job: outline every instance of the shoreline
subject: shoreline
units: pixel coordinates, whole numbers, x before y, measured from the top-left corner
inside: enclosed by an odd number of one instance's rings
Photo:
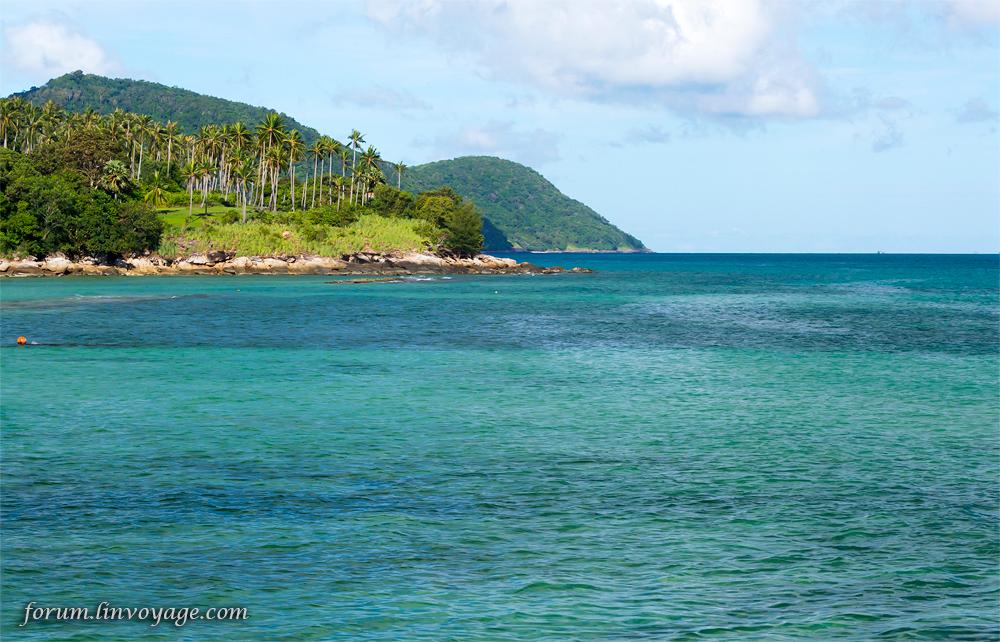
[[[410,252],[400,253],[361,252],[336,258],[319,256],[238,256],[229,252],[217,251],[175,259],[166,259],[157,255],[134,257],[109,262],[86,257],[73,261],[62,255],[49,256],[42,260],[28,259],[0,259],[0,277],[122,276],[219,275],[272,275],[277,274],[300,275],[390,276],[430,274],[465,274],[478,275],[585,273],[593,272],[585,268],[542,267],[526,262],[483,254],[470,258],[447,257],[429,253]]]

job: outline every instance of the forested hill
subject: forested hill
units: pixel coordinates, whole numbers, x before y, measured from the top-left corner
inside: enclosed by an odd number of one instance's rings
[[[646,249],[639,240],[617,228],[586,205],[568,197],[536,171],[518,163],[494,157],[470,156],[430,163],[409,168],[403,175],[403,188],[412,191],[428,190],[444,185],[451,186],[460,194],[473,200],[483,213],[487,249],[563,250],[640,251]]]
[[[141,80],[115,79],[76,71],[53,79],[41,87],[34,87],[16,95],[40,107],[50,100],[69,111],[82,112],[89,108],[106,115],[117,109],[147,115],[161,122],[176,121],[180,129],[187,133],[196,133],[202,126],[241,121],[249,125],[260,122],[273,110],[197,93],[189,90]],[[296,129],[309,144],[319,136],[319,132],[298,122],[285,114],[281,114],[288,129]]]
[[[463,197],[471,200],[481,209],[487,250],[519,249],[545,251],[593,250],[598,251],[641,251],[645,249],[639,240],[623,232],[585,205],[566,196],[536,171],[517,163],[493,157],[462,157],[407,168],[402,176],[402,188],[417,193],[447,186]],[[183,132],[196,135],[201,127],[242,121],[251,131],[273,110],[146,81],[107,78],[78,71],[53,79],[44,85],[15,95],[39,107],[50,101],[73,113],[91,109],[106,115],[117,109],[149,116],[159,122],[176,121]],[[281,113],[285,130],[297,129],[308,148],[321,134]],[[386,159],[378,161],[390,185],[397,184],[394,165]],[[309,155],[299,165],[299,180],[306,179],[310,170]],[[342,134],[363,123],[343,123]]]

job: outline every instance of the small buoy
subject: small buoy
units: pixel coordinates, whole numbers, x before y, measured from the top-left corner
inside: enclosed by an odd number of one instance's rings
[[[26,345],[27,341],[26,337],[20,335],[17,339],[17,344],[20,345]]]

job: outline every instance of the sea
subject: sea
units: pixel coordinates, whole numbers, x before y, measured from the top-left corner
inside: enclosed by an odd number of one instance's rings
[[[413,277],[399,282],[357,283],[321,276],[15,278],[0,280],[0,632],[4,640],[464,641],[679,640],[998,640],[1000,631],[1000,266],[997,255],[545,255],[514,255],[541,264],[592,268],[593,274]],[[26,608],[97,608],[103,602],[114,608],[246,608],[239,620],[26,620]]]

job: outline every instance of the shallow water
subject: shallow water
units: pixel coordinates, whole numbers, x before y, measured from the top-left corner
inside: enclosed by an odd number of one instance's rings
[[[997,256],[535,255],[533,262],[593,267],[595,275],[473,277],[333,287],[329,277],[207,277],[19,279],[0,281],[2,385],[2,625],[4,639],[463,640],[666,640],[998,639],[998,626],[998,338],[998,263]],[[20,623],[29,600],[44,606],[244,606],[250,620],[151,627],[146,623]],[[21,333],[40,346],[14,347]]]

